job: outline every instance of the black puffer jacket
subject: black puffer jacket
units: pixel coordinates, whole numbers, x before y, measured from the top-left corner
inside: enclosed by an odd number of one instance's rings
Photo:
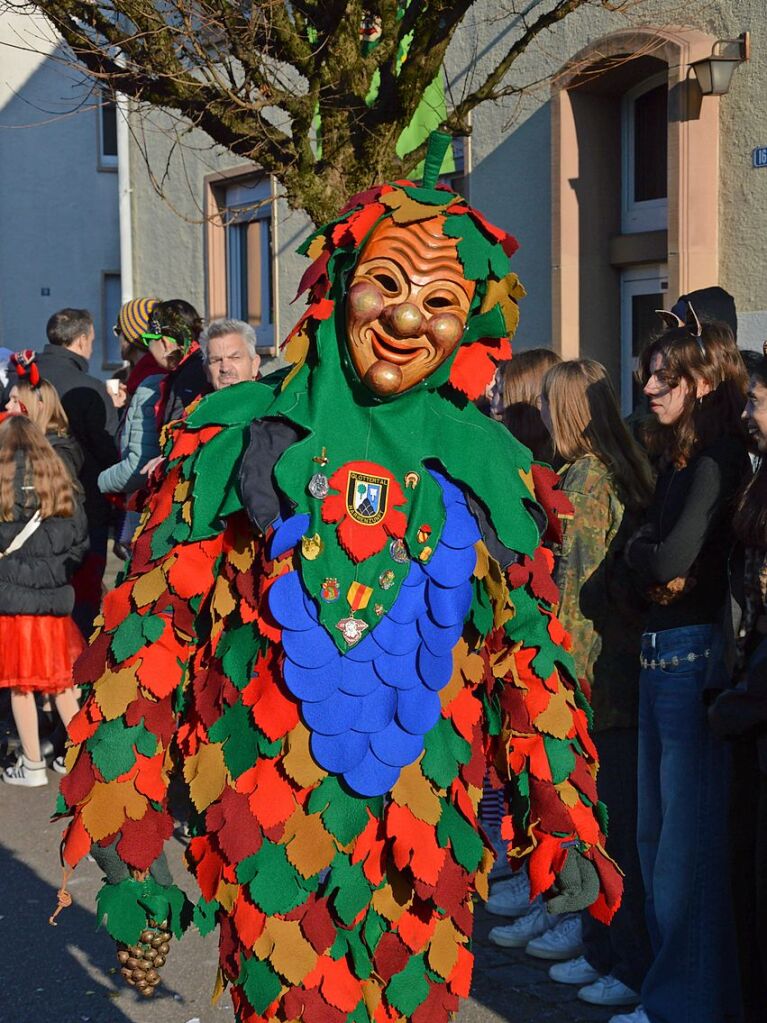
[[[68,469],[74,481],[78,480],[83,464],[84,458],[81,446],[75,438],[68,434],[62,435],[47,433],[46,437],[56,453]]]
[[[86,553],[88,547],[86,519],[81,500],[77,500],[75,515],[69,518],[53,517],[45,519],[19,550],[0,558],[0,615],[51,615],[63,616],[73,612],[74,592],[68,581]],[[12,522],[0,522],[0,551],[5,551],[33,514],[34,507],[25,507],[25,497],[31,492],[24,489],[24,463],[20,457],[17,467],[15,486],[16,493]]]

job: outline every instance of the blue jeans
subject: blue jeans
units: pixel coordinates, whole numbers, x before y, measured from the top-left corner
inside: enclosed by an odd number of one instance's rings
[[[642,635],[642,670],[640,679],[638,798],[638,846],[646,897],[646,917],[654,958],[641,989],[642,1001],[651,1023],[724,1023],[725,1019],[737,1018],[736,967],[728,881],[727,816],[729,774],[727,748],[709,732],[702,691],[715,630],[710,626],[691,626]]]

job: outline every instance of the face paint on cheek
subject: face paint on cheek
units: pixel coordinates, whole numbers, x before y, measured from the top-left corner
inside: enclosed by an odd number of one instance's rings
[[[380,396],[391,396],[408,390],[427,377],[452,354],[461,339],[475,285],[465,279],[454,242],[442,234],[443,217],[404,226],[385,220],[373,233],[362,253],[350,287],[347,303],[347,347],[356,372],[369,389]]]

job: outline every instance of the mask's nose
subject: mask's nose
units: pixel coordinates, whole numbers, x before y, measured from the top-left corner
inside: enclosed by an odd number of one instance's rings
[[[394,335],[400,338],[416,337],[424,333],[424,321],[421,311],[413,303],[404,302],[399,304],[386,307],[383,312],[381,318]]]

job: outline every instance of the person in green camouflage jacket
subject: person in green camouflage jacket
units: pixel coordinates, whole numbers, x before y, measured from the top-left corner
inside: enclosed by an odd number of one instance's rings
[[[600,752],[602,791],[611,791],[610,833],[613,852],[626,873],[624,903],[609,929],[582,918],[585,955],[551,967],[553,980],[581,985],[578,993],[582,1000],[601,1005],[630,1005],[640,1000],[638,994],[651,954],[644,918],[644,896],[636,841],[639,648],[644,616],[640,607],[620,591],[619,574],[614,570],[619,553],[637,526],[640,511],[650,502],[653,484],[651,466],[622,421],[614,392],[603,365],[586,359],[562,363],[549,370],[544,379],[542,415],[551,433],[560,468],[561,488],[572,504],[575,515],[564,523],[562,543],[554,548],[555,562],[554,579],[560,591],[559,615],[571,636],[577,673],[585,693],[590,694],[595,741]]]

